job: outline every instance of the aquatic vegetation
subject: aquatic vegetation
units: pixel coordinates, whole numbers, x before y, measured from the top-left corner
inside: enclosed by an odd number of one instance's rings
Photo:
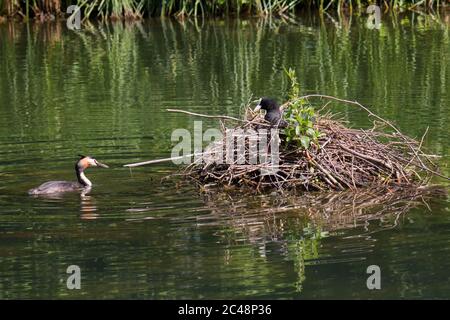
[[[302,102],[297,101],[290,106],[286,112],[287,121],[291,124],[284,130],[286,137],[286,142],[289,143],[293,142],[305,149],[309,148],[311,143],[318,144],[318,140],[321,135],[317,128],[314,124],[315,124],[316,115],[313,107],[309,106],[305,106]]]
[[[301,0],[241,0],[237,1],[215,0],[99,0],[88,1],[84,0],[77,0],[76,4],[81,8],[84,18],[139,19],[145,16],[174,16],[182,18],[188,16],[202,17],[209,16],[237,16],[248,15],[271,16],[275,15],[286,17],[298,11],[315,9],[324,12],[334,10],[338,12],[360,10],[373,3],[369,1],[344,1],[340,0],[334,1],[315,0],[311,1]],[[15,0],[0,0],[0,14],[4,14],[10,17],[17,16],[25,18],[34,17],[40,19],[53,19],[56,15],[61,15],[65,8],[76,3],[65,0],[27,0],[23,1]],[[408,9],[419,9],[426,10],[445,6],[445,2],[429,0],[413,0],[403,1],[391,0],[383,2],[382,6],[389,10]]]
[[[286,109],[285,113],[285,117],[290,126],[284,129],[285,139],[286,143],[295,143],[304,149],[308,149],[311,143],[318,145],[318,140],[321,134],[315,125],[315,120],[317,117],[314,108],[303,99],[300,98],[300,87],[294,69],[290,68],[288,70],[284,70],[289,78],[291,85],[289,97],[292,102]]]

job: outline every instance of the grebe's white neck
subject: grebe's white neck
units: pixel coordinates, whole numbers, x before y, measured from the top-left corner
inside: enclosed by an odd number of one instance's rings
[[[91,187],[92,185],[91,181],[85,176],[84,172],[80,172],[79,175],[80,180],[82,180],[83,184],[86,186]]]

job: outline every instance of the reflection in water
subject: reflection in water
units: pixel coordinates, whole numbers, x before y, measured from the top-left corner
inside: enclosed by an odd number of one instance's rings
[[[368,237],[372,234],[394,228],[398,225],[401,218],[413,208],[420,207],[430,208],[426,201],[438,198],[446,199],[447,193],[445,188],[439,187],[425,187],[418,189],[399,189],[386,194],[386,189],[379,189],[322,193],[304,193],[300,195],[276,194],[271,197],[263,196],[250,196],[252,200],[240,193],[232,195],[215,190],[204,195],[205,205],[211,210],[211,214],[197,217],[197,225],[201,227],[216,224],[220,226],[218,236],[229,245],[234,245],[240,242],[248,242],[257,247],[261,257],[267,257],[266,245],[276,243],[279,248],[279,253],[293,260],[295,269],[298,275],[296,283],[297,292],[301,292],[302,282],[306,279],[305,270],[305,261],[317,260],[320,255],[320,243],[322,239],[332,233],[351,228],[362,227],[361,232],[350,237]],[[368,223],[373,220],[381,221],[377,228],[368,228]],[[301,240],[292,241],[292,230],[301,234]]]
[[[281,101],[288,84],[282,68],[293,66],[299,76],[302,93],[318,92],[360,101],[381,116],[396,123],[402,132],[418,138],[430,126],[424,145],[430,152],[442,155],[443,170],[448,175],[450,105],[450,67],[448,21],[434,22],[426,17],[407,15],[384,19],[381,30],[367,30],[364,18],[328,17],[300,18],[299,24],[286,24],[279,20],[177,21],[156,19],[136,24],[121,23],[88,25],[80,32],[70,32],[61,24],[0,24],[0,237],[0,298],[318,298],[348,298],[449,297],[448,277],[450,244],[449,200],[426,193],[358,194],[347,193],[258,196],[242,194],[199,194],[195,187],[160,184],[160,178],[177,169],[169,163],[134,170],[132,175],[121,165],[142,160],[167,157],[172,147],[170,137],[174,128],[192,129],[193,118],[165,112],[166,108],[174,107],[201,113],[239,116],[241,105],[251,97],[272,96]],[[70,194],[58,199],[32,198],[25,191],[53,177],[72,179],[72,158],[79,153],[94,154],[112,166],[112,170],[92,172],[96,185],[88,195]],[[361,127],[371,125],[363,112],[338,105],[333,107],[350,126]],[[369,264],[381,265],[383,277],[383,291],[367,291],[365,271]],[[69,292],[65,286],[67,265],[78,264],[82,271],[82,291]],[[218,125],[213,121],[204,121],[204,128]]]
[[[181,22],[168,20],[98,25],[87,25],[83,32],[69,32],[58,24],[33,25],[29,31],[22,25],[10,25],[0,29],[3,58],[0,67],[6,73],[0,85],[1,95],[4,101],[9,101],[16,107],[4,112],[9,121],[16,121],[26,138],[31,133],[38,139],[52,139],[57,148],[41,146],[42,156],[63,155],[67,148],[76,153],[86,148],[84,139],[72,140],[72,134],[81,135],[80,128],[100,142],[96,145],[97,156],[109,156],[104,153],[116,143],[132,154],[133,159],[140,160],[137,153],[148,155],[149,150],[169,151],[168,139],[161,135],[162,123],[166,129],[184,127],[192,125],[186,117],[166,114],[165,108],[180,106],[194,111],[207,108],[208,112],[233,115],[239,112],[238,107],[254,96],[269,95],[283,100],[288,83],[282,72],[285,66],[294,66],[300,78],[300,86],[307,92],[318,92],[350,99],[357,98],[361,103],[371,106],[381,117],[398,121],[401,130],[412,136],[421,135],[430,124],[423,115],[434,116],[435,130],[431,130],[427,139],[436,154],[446,154],[448,131],[445,124],[450,116],[445,103],[449,86],[448,49],[450,42],[447,25],[431,19],[413,15],[385,21],[380,31],[368,30],[364,25],[364,20],[339,18],[338,28],[327,19],[307,18],[300,25],[282,24],[274,26],[265,20],[239,20],[227,22],[207,22],[199,29],[191,21]],[[368,124],[365,115],[350,108],[345,110],[344,117],[353,123]],[[46,129],[36,132],[34,122],[47,123]],[[10,44],[19,41],[26,41],[26,46],[18,50]],[[52,84],[41,83],[43,71],[52,79]],[[29,67],[23,68],[13,62],[18,59]],[[67,140],[73,141],[73,147],[68,147]],[[49,44],[39,50],[39,43]],[[50,65],[44,65],[50,59],[54,62]],[[5,127],[0,133],[7,135]],[[158,128],[158,132],[153,132],[152,127]],[[65,57],[56,60],[52,56]],[[79,114],[91,116],[80,118]],[[154,145],[149,147],[149,138]],[[60,95],[64,91],[64,100]]]
[[[283,241],[286,237],[286,226],[293,223],[292,216],[297,217],[299,226],[307,222],[308,227],[302,230],[304,234],[316,238],[322,237],[330,232],[335,232],[341,229],[353,228],[366,225],[369,220],[379,220],[383,221],[378,230],[371,230],[370,233],[378,232],[387,229],[394,228],[403,214],[418,206],[430,209],[427,200],[439,198],[446,199],[447,193],[445,187],[435,187],[422,187],[418,189],[399,189],[386,193],[385,189],[371,189],[367,190],[317,193],[318,192],[304,193],[299,195],[283,194],[252,196],[245,196],[241,193],[234,194],[211,191],[204,195],[205,205],[211,210],[211,214],[197,217],[198,225],[223,224],[225,220],[230,229],[225,228],[224,232],[232,230],[233,234],[225,240],[236,242],[247,241],[260,247],[267,241]],[[364,232],[361,236],[369,234]]]
[[[95,199],[91,196],[82,193],[80,197],[81,201],[81,219],[86,220],[92,220],[97,219],[99,215],[97,212],[97,208],[95,204]]]
[[[97,208],[95,204],[95,199],[88,194],[92,191],[92,187],[88,186],[77,192],[72,193],[79,196],[80,202],[81,219],[86,220],[90,220],[95,219],[99,216],[96,212]],[[54,200],[58,202],[63,202],[67,197],[67,193],[51,193],[49,194],[31,195],[30,198],[39,199]]]

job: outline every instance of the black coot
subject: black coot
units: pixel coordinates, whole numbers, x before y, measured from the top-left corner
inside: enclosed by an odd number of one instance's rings
[[[289,125],[288,124],[283,118],[282,120],[282,113],[280,109],[280,107],[275,100],[268,98],[262,98],[259,103],[254,110],[255,112],[261,109],[266,111],[266,114],[264,119],[270,123],[273,126],[280,128],[285,128]]]

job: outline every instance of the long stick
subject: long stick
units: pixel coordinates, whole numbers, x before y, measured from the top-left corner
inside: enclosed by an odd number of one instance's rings
[[[253,123],[254,118],[250,120],[245,120],[229,116],[217,115],[208,115],[191,112],[183,110],[175,109],[166,109],[166,111],[173,112],[184,113],[190,115],[207,118],[220,119],[236,121],[241,122],[248,124],[253,124],[254,122]],[[270,127],[272,126],[268,123],[257,123],[262,126]]]
[[[174,112],[183,113],[195,116],[203,117],[207,118],[224,119],[242,122],[249,122],[246,120],[244,120],[236,118],[229,116],[225,116],[221,115],[219,116],[207,115],[196,113],[191,112],[183,110],[175,109],[165,109],[170,112]]]
[[[167,158],[158,159],[147,161],[136,163],[129,164],[125,164],[124,167],[137,167],[146,165],[151,164],[166,162],[172,161],[194,156],[195,155],[202,155],[202,153],[198,153],[196,154],[190,154],[182,156]]]
[[[190,154],[182,156],[168,158],[158,159],[141,162],[129,164],[125,164],[124,167],[137,167],[152,164],[172,161],[182,159],[187,157],[191,157],[197,155],[205,155],[205,153],[199,153],[195,154]],[[190,115],[209,118],[222,119],[237,121],[246,123],[250,121],[235,118],[230,116],[219,116],[207,115],[176,109],[165,109],[169,112],[173,112],[184,113]]]

